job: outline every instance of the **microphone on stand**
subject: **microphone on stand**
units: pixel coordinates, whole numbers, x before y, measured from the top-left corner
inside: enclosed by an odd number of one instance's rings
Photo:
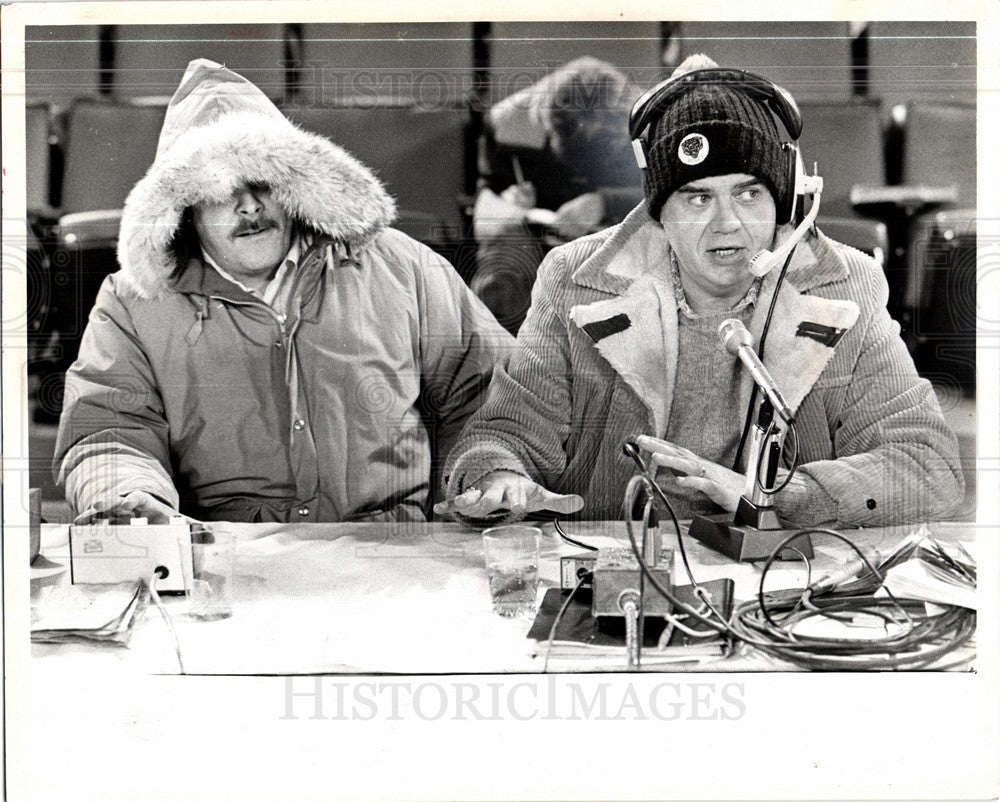
[[[695,515],[688,530],[689,535],[716,550],[739,561],[767,559],[788,534],[784,529],[774,507],[773,494],[784,432],[773,426],[775,413],[790,428],[796,415],[754,349],[752,336],[740,320],[728,319],[719,324],[718,335],[726,350],[740,359],[764,394],[759,406],[746,472],[747,485],[734,514]],[[779,557],[812,556],[811,545],[807,540],[796,545],[795,551],[784,549]]]
[[[794,414],[768,370],[753,349],[753,339],[743,323],[736,319],[726,319],[719,326],[718,335],[721,342],[728,352],[738,357],[750,373],[755,382],[766,395],[777,413],[786,424],[791,425],[794,420]]]

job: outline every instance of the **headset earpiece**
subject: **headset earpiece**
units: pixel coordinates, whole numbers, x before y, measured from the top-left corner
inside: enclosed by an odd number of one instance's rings
[[[776,211],[777,224],[798,223],[804,211],[804,165],[798,145],[793,142],[784,142],[782,148],[786,155],[786,191]]]

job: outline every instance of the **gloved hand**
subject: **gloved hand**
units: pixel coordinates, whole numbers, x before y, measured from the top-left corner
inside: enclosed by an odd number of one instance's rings
[[[96,502],[93,507],[78,515],[74,521],[76,525],[90,524],[97,520],[109,519],[113,522],[126,523],[132,518],[145,517],[150,524],[167,524],[171,517],[181,515],[178,511],[146,491],[136,490],[109,502],[104,500]],[[182,515],[190,523],[195,524],[200,522]]]

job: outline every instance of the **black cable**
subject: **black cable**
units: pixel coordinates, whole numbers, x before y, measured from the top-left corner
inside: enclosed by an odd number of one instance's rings
[[[735,639],[782,660],[815,670],[891,670],[928,668],[945,655],[962,646],[975,632],[975,611],[949,607],[943,616],[927,616],[915,622],[893,595],[887,600],[866,596],[848,596],[827,601],[816,611],[807,611],[791,623],[796,624],[813,615],[824,615],[842,610],[857,613],[879,614],[885,619],[884,608],[902,611],[912,626],[900,635],[879,640],[861,639],[799,638],[788,628],[752,615],[768,609],[760,606],[759,599],[743,603],[735,611],[729,622],[701,595],[706,604],[722,624],[709,620],[687,605],[682,603],[660,584],[650,572],[638,549],[630,519],[625,520],[632,548],[640,567],[655,588],[674,604],[718,631],[728,631]],[[794,533],[787,541],[805,534],[828,533],[844,541],[857,551],[870,570],[881,577],[864,554],[847,538],[831,530],[813,529]],[[771,594],[772,609],[780,604],[797,606],[802,600],[802,590]],[[770,567],[787,544],[775,548],[765,567]],[[837,608],[830,610],[830,603],[835,603]],[[648,482],[647,477],[634,477]]]
[[[772,552],[764,564],[758,588],[758,602],[765,617],[770,624],[777,626],[767,611],[764,594],[764,585],[766,576],[770,568],[787,546],[799,538],[812,534],[826,534],[843,542],[852,548],[861,557],[867,568],[878,578],[881,585],[883,577],[871,563],[866,555],[848,538],[833,530],[822,528],[811,528],[797,531],[784,539]]]
[[[723,623],[722,625],[698,612],[695,608],[676,597],[670,590],[663,586],[651,571],[642,554],[635,536],[630,511],[630,497],[638,483],[644,484],[662,496],[662,490],[645,475],[636,475],[630,480],[623,505],[625,513],[624,517],[630,545],[642,573],[657,591],[674,605],[698,620],[720,632],[727,628],[724,617],[710,602],[704,595],[700,596],[709,608]],[[683,541],[680,537],[680,528],[673,511],[668,505],[668,510],[675,522],[683,554]],[[696,587],[696,592],[700,588],[695,581],[691,581]]]
[[[583,542],[575,539],[566,533],[561,526],[558,517],[553,520],[555,530],[560,537],[565,541],[577,547],[592,551],[599,551],[598,547]]]
[[[792,609],[792,613],[796,612],[800,606],[809,604],[808,597],[808,592],[812,582],[812,568],[810,559],[800,550],[792,546],[787,546],[785,551],[791,551],[798,555],[805,564],[806,572],[806,578],[805,585],[794,608]]]
[[[836,587],[819,598],[812,596],[811,567],[807,573],[807,587],[803,590],[782,591],[764,596],[763,587],[767,571],[795,538],[810,534],[827,534],[841,540],[854,550],[882,588],[883,577],[860,548],[840,533],[822,528],[805,529],[792,534],[772,552],[763,569],[757,599],[740,605],[729,620],[713,606],[685,563],[696,592],[718,621],[706,618],[701,612],[682,602],[658,581],[645,562],[635,537],[628,500],[640,482],[663,500],[674,522],[683,557],[683,540],[678,522],[661,488],[644,474],[630,480],[623,505],[630,546],[643,574],[657,591],[677,607],[718,632],[728,632],[732,638],[785,661],[816,670],[896,670],[903,668],[927,668],[968,641],[975,631],[976,615],[974,611],[953,607],[938,616],[914,617],[924,606],[919,604],[913,617],[886,587],[887,599],[876,599],[873,595],[836,594]],[[794,634],[794,626],[813,616],[836,618],[842,614],[871,614],[904,628],[900,634],[877,640],[867,639],[801,637]],[[787,613],[780,625],[770,613],[780,608]],[[808,595],[810,609],[799,611]]]
[[[732,619],[743,641],[750,634],[756,647],[773,656],[809,668],[821,670],[890,670],[931,667],[937,660],[966,643],[975,631],[975,611],[950,606],[940,615],[927,615],[923,604],[915,604],[912,616],[903,604],[885,587],[889,599],[875,598],[872,594],[837,593],[836,588],[818,597],[810,597],[810,609],[799,611],[804,595],[794,590],[765,594],[763,588],[767,572],[782,551],[797,538],[807,534],[823,534],[832,536],[851,546],[882,587],[882,576],[861,549],[841,534],[828,529],[809,529],[794,533],[777,546],[763,568],[757,599],[740,605]],[[893,624],[901,628],[900,632],[878,640],[795,635],[795,628],[812,617],[839,619],[867,615],[882,619],[886,626]],[[775,620],[775,615],[782,615],[780,622]]]
[[[790,424],[787,431],[791,436],[793,444],[792,461],[787,474],[777,487],[770,489],[764,487],[760,479],[760,468],[764,461],[764,450],[767,446],[770,437],[776,425],[775,421],[772,421],[762,439],[758,454],[757,470],[755,474],[755,485],[764,494],[769,496],[777,494],[788,485],[798,466],[798,455],[799,445],[795,424]]]
[[[698,583],[694,579],[683,542],[680,525],[675,513],[666,495],[656,482],[651,479],[646,478],[651,487],[662,503],[669,515],[673,524],[684,566],[691,584],[697,586]],[[637,446],[631,442],[627,442],[623,448],[624,452],[636,462],[644,479],[650,470],[646,465]],[[626,520],[630,520],[631,512],[625,511]]]
[[[738,634],[724,615],[710,600],[710,595],[700,584],[694,576],[687,553],[679,522],[671,504],[662,488],[646,475],[649,471],[637,446],[631,442],[627,442],[622,450],[639,465],[641,473],[630,481],[627,487],[624,514],[629,541],[642,573],[651,583],[657,591],[674,605],[716,631],[734,636]],[[694,592],[717,620],[707,617],[700,611],[680,600],[658,582],[638,550],[631,524],[631,509],[628,505],[629,489],[636,480],[643,481],[659,499],[668,513],[674,526],[678,547],[686,573]]]
[[[797,245],[796,244],[789,253],[784,262],[775,285],[757,349],[758,358],[763,362],[765,345],[778,295]],[[739,466],[746,440],[753,421],[758,389],[756,383],[754,383],[750,396],[743,429],[733,464],[732,470],[739,473]]]
[[[641,669],[641,661],[644,636],[645,604],[645,574],[640,571],[639,580],[639,595],[636,656],[636,667]],[[647,543],[649,532],[651,516],[653,511],[654,500],[653,496],[648,496],[643,512],[641,549],[643,554],[647,554]],[[657,560],[660,555],[656,554]]]
[[[552,624],[547,642],[546,655],[544,660],[542,673],[547,673],[547,668],[558,625],[577,591],[583,586],[585,582],[592,578],[592,574],[589,571],[580,576],[576,585],[571,591],[560,608]]]
[[[881,640],[851,639],[789,638],[786,632],[772,632],[760,618],[756,601],[740,604],[733,621],[740,629],[765,637],[777,635],[780,639],[764,644],[754,644],[762,651],[783,660],[816,670],[892,670],[934,667],[935,662],[965,644],[975,632],[976,616],[974,611],[951,606],[940,615],[922,617],[911,631]],[[866,597],[849,597],[841,602],[840,606],[858,613],[874,614],[890,604],[888,600]]]

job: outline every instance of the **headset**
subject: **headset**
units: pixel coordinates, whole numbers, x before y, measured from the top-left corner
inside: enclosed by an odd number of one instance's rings
[[[785,89],[760,76],[741,70],[726,68],[706,68],[695,70],[667,79],[644,93],[634,104],[629,115],[629,134],[640,170],[646,170],[650,133],[675,98],[702,85],[726,86],[763,102],[781,123],[792,141],[782,143],[782,149],[786,154],[786,186],[791,189],[778,201],[777,220],[778,225],[800,222],[806,194],[815,197],[806,220],[801,222],[794,235],[776,252],[763,251],[753,259],[750,268],[755,275],[764,275],[794,247],[814,221],[819,207],[819,196],[822,191],[822,177],[806,175],[797,141],[802,131],[801,113],[792,95]]]

